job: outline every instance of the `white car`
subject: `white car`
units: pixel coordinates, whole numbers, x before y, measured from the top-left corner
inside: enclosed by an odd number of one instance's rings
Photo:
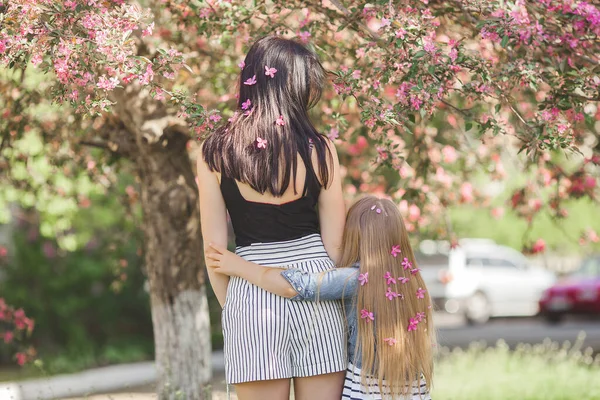
[[[525,316],[532,316],[537,314],[539,310],[538,302],[543,291],[550,287],[556,280],[555,275],[548,271],[531,265],[523,254],[511,248],[496,244],[493,240],[483,239],[462,239],[457,248],[451,249],[447,241],[423,241],[416,256],[421,272],[437,310],[441,310],[454,314],[463,314],[469,323],[485,323],[490,317]]]

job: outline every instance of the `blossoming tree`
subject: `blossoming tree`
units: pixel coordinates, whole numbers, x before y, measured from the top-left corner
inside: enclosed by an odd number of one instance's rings
[[[331,84],[313,118],[324,134],[336,141],[342,154],[347,194],[369,191],[394,197],[407,216],[409,229],[431,236],[453,237],[446,209],[455,204],[488,205],[489,183],[507,180],[507,166],[529,172],[527,181],[514,192],[509,204],[527,222],[544,210],[556,218],[565,218],[564,200],[575,197],[595,197],[600,161],[600,144],[597,138],[600,92],[599,59],[600,10],[586,1],[425,0],[352,2],[333,0],[310,2],[273,0],[269,2],[160,0],[131,3],[120,0],[14,0],[0,3],[0,60],[5,69],[0,76],[2,98],[1,177],[20,191],[36,190],[50,196],[80,198],[86,189],[75,186],[61,192],[44,184],[53,182],[57,173],[73,178],[82,164],[90,180],[108,183],[116,159],[131,163],[139,180],[141,205],[144,213],[145,257],[150,286],[161,396],[175,399],[178,392],[190,399],[203,397],[202,384],[210,377],[208,329],[196,188],[190,156],[194,157],[197,146],[190,138],[204,135],[233,113],[238,66],[248,45],[262,35],[273,34],[295,37],[316,50],[329,73]],[[43,139],[45,159],[51,160],[45,177],[21,172],[36,168],[27,161],[32,156],[15,145],[33,131]],[[68,238],[68,217],[40,206],[41,216],[63,220],[61,225],[46,232]],[[543,244],[526,242],[526,250],[539,251]],[[499,217],[503,210],[496,208],[491,212]],[[560,154],[572,155],[567,162]]]

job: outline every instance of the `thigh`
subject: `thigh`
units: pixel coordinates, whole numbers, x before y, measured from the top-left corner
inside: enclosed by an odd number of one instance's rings
[[[272,380],[248,382],[235,385],[236,394],[239,400],[288,400],[290,391],[290,379],[278,379],[276,380]]]
[[[344,380],[345,376],[345,371],[308,377],[294,378],[294,390],[295,400],[334,400],[341,399]]]

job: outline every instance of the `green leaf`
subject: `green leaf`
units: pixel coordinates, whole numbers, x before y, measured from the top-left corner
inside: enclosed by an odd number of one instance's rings
[[[507,44],[508,44],[509,38],[506,34],[502,39],[501,44],[502,47],[505,48],[506,48]]]
[[[412,114],[412,113],[408,115],[408,118],[410,122],[414,124],[416,122],[416,118],[414,114]]]
[[[496,104],[495,109],[495,113],[499,113],[499,112],[501,108],[501,104],[499,103],[500,104]]]
[[[419,51],[415,53],[413,58],[416,59],[418,59],[424,57],[427,53],[423,50],[419,50]]]
[[[469,122],[466,122],[465,126],[465,130],[468,131],[471,129],[473,124],[472,121],[467,121]]]

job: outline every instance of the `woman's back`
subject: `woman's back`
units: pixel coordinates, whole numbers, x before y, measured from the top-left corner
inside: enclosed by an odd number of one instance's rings
[[[270,193],[258,193],[247,184],[242,183],[232,178],[221,175],[220,188],[227,208],[229,212],[236,239],[236,246],[247,246],[254,243],[266,243],[290,240],[313,234],[320,233],[319,224],[319,219],[316,209],[321,188],[317,177],[311,168],[307,168],[300,161],[298,168],[295,185],[290,185],[281,197],[276,197]]]

